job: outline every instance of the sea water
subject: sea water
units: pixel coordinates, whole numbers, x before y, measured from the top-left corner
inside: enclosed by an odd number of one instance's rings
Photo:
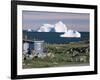
[[[26,34],[27,35],[27,39],[30,40],[43,40],[47,43],[51,43],[52,45],[52,43],[59,44],[63,43],[72,42],[85,41],[89,41],[89,32],[79,32],[81,33],[81,37],[79,38],[72,37],[74,38],[70,37],[60,37],[61,33],[62,35],[63,33],[49,32],[31,32],[23,31],[23,37],[24,39]]]

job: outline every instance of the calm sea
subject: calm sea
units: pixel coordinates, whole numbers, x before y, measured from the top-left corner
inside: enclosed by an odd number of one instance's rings
[[[73,42],[84,41],[89,40],[89,32],[79,32],[81,33],[81,37],[79,38],[70,38],[60,37],[61,34],[64,34],[62,33],[48,32],[31,32],[23,31],[23,37],[24,39],[26,34],[27,35],[27,39],[32,40],[43,40],[48,43],[56,43],[57,44],[62,43]]]

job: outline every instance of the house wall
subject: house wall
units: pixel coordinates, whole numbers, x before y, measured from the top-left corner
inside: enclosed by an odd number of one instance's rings
[[[43,52],[43,41],[34,41],[34,48],[36,52],[37,53],[42,54]]]

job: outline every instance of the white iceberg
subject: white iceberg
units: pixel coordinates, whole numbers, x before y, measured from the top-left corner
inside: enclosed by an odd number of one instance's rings
[[[29,29],[26,31],[31,32],[32,32],[32,29]]]
[[[59,36],[61,37],[79,37],[77,38],[81,37],[81,34],[77,31],[72,30],[68,30],[66,25],[61,21],[59,21],[59,22],[53,25],[54,24],[45,24],[39,28],[38,32],[58,32],[59,33],[63,32],[65,33]]]
[[[66,26],[63,22],[59,21],[60,22],[56,23],[54,28],[55,30],[55,32],[66,32],[67,31],[67,27]]]
[[[48,24],[44,24],[43,27],[42,25],[38,31],[39,32],[49,32],[53,29],[51,28],[54,28],[54,25]]]
[[[69,30],[64,33],[65,34],[60,35],[60,37],[81,37],[81,34],[77,31]]]

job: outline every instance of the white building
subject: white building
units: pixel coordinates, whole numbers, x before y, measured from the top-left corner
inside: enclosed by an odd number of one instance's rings
[[[36,54],[41,55],[43,54],[43,45],[44,41],[34,41],[34,49],[36,53]]]

